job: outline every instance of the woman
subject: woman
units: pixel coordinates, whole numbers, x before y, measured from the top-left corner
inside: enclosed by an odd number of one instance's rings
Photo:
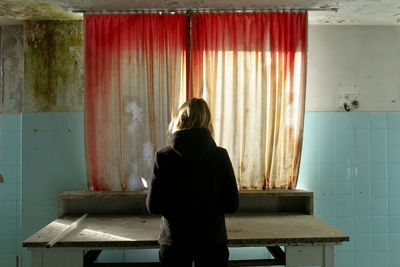
[[[179,109],[177,115],[171,122],[169,128],[169,145],[156,152],[153,174],[147,199],[147,207],[150,213],[162,215],[159,239],[160,247],[159,257],[163,266],[174,267],[191,267],[193,260],[196,267],[227,267],[229,253],[226,242],[227,238],[224,213],[232,213],[237,210],[239,202],[237,185],[232,165],[227,152],[224,148],[218,147],[212,137],[213,129],[209,109],[206,102],[202,99],[193,98],[184,103]]]

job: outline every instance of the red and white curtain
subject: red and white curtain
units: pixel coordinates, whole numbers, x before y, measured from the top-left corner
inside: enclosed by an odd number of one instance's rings
[[[186,39],[187,15],[172,15],[145,14],[127,15],[85,15],[85,117],[86,157],[89,186],[91,190],[117,191],[141,189],[141,179],[149,177],[153,162],[153,154],[156,149],[165,144],[168,123],[171,116],[171,111],[176,109],[183,100],[186,80]]]
[[[113,191],[142,189],[141,180],[149,178],[152,166],[153,153],[166,143],[168,122],[175,111],[188,97],[204,97],[210,105],[215,129],[215,138],[218,144],[228,149],[234,166],[240,189],[295,188],[299,167],[303,126],[306,67],[307,12],[275,13],[242,13],[184,14],[163,14],[85,15],[85,127],[88,180],[91,190]]]
[[[234,167],[239,187],[243,189],[295,188],[299,169],[303,124],[306,72],[306,61],[307,13],[243,13],[199,14],[193,15],[192,42],[192,85],[194,96],[202,96],[207,99],[213,115],[216,141],[222,146],[228,148]]]

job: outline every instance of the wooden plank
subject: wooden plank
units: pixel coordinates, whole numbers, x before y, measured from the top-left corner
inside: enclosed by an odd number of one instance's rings
[[[53,238],[46,244],[46,248],[50,248],[52,247],[60,240],[65,236],[71,232],[76,228],[77,228],[82,221],[86,218],[88,214],[87,213],[85,214],[75,221],[62,231],[61,231]]]

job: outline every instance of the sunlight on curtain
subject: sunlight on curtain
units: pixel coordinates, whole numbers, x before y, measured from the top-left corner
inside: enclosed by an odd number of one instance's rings
[[[167,14],[119,14],[85,15],[85,123],[86,155],[89,185],[91,190],[142,190],[141,178],[150,178],[154,152],[166,143],[167,128],[171,115],[171,111],[176,110],[185,99],[187,20],[186,15],[178,14],[173,15]]]
[[[241,189],[295,188],[299,169],[303,123],[305,97],[307,13],[247,13],[192,14],[192,47],[191,51],[192,65],[192,81],[191,88],[195,97],[204,97],[208,102],[214,117],[215,137],[218,144],[228,149],[237,175],[238,184]]]

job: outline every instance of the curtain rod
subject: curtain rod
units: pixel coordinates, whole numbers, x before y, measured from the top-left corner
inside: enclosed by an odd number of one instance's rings
[[[199,8],[193,9],[139,9],[117,10],[103,10],[81,9],[75,9],[71,11],[78,13],[97,14],[149,14],[166,13],[172,14],[179,13],[177,14],[186,13],[246,13],[269,12],[298,12],[313,11],[317,11],[338,12],[338,8],[334,7],[323,8],[319,8],[273,8],[251,9],[203,9]]]

